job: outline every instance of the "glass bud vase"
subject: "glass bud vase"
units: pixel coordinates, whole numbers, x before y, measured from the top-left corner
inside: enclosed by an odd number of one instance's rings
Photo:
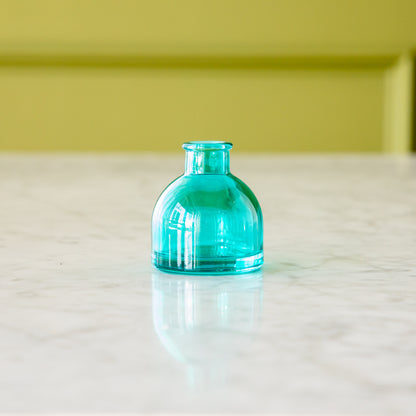
[[[232,147],[231,143],[220,141],[193,141],[182,144],[186,152],[185,163],[185,173],[170,184],[161,194],[154,208],[152,219],[152,264],[162,271],[191,274],[229,274],[249,272],[259,269],[263,263],[263,222],[261,209],[258,201],[247,185],[230,173],[229,158],[229,151]]]

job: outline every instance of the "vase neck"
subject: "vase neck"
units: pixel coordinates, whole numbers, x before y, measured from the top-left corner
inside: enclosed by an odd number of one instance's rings
[[[186,151],[185,164],[185,175],[196,174],[227,174],[230,172],[229,151],[232,145],[230,143],[222,142],[210,142],[189,142],[184,144],[183,146]]]

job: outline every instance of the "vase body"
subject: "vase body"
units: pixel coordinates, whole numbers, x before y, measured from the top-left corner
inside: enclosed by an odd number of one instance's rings
[[[162,192],[154,208],[152,219],[152,261],[154,266],[163,271],[170,272],[196,274],[228,274],[249,272],[259,269],[263,263],[263,222],[261,208],[253,192],[239,179],[229,172],[229,151],[233,145],[226,142],[202,141],[204,142],[187,142],[183,146],[186,151],[185,173],[174,181]]]

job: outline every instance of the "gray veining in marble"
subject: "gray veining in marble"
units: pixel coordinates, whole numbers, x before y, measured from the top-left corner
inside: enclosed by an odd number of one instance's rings
[[[183,155],[0,155],[0,413],[102,413],[201,413],[364,414],[412,415],[416,413],[416,158],[373,156],[248,156],[232,154],[232,171],[251,186],[262,204],[265,220],[265,264],[263,272],[245,276],[200,278],[168,275],[153,270],[150,264],[150,217],[154,202],[164,186],[183,171]]]

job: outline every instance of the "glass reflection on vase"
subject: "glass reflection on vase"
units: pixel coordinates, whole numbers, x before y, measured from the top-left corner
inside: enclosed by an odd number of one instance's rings
[[[261,321],[263,285],[261,272],[238,277],[224,276],[217,276],[205,279],[195,276],[184,277],[155,272],[153,276],[153,322],[155,331],[164,347],[174,358],[185,366],[188,374],[189,385],[194,386],[211,384],[220,385],[226,382],[228,374],[239,355],[248,353]]]

